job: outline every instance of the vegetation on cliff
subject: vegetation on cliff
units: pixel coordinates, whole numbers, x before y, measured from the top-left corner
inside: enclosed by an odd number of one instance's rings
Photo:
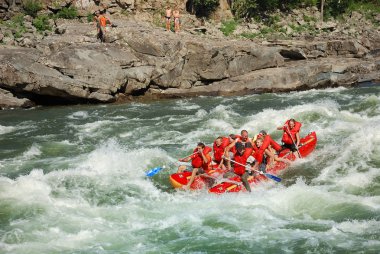
[[[316,6],[324,10],[323,13],[324,17],[336,17],[347,12],[355,10],[364,9],[370,11],[379,12],[380,8],[380,2],[376,0],[365,1],[361,0],[289,0],[234,0],[231,7],[234,14],[235,18],[242,19],[246,19],[266,15],[277,10],[288,11],[292,9]]]

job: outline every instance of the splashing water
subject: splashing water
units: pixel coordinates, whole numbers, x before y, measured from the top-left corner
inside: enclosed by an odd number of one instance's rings
[[[123,105],[54,107],[24,111],[1,111],[0,117],[0,253],[285,253],[380,253],[380,90],[378,86],[348,89],[342,88],[278,94],[249,95],[240,97],[205,97]],[[174,191],[170,185],[167,177],[176,170],[176,160],[191,153],[197,142],[202,141],[210,145],[217,136],[239,133],[241,129],[247,129],[251,137],[264,128],[279,142],[282,133],[275,129],[291,117],[302,122],[301,136],[316,130],[319,139],[316,151],[309,156],[295,163],[281,175],[282,183],[269,182],[261,184],[251,193],[228,194],[219,196],[209,194],[205,191],[192,192]],[[145,172],[156,166],[167,166],[152,178],[146,178]]]

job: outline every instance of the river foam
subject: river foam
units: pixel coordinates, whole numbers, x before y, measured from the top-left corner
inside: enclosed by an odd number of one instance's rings
[[[0,162],[0,252],[7,253],[266,253],[377,253],[380,248],[379,149],[380,145],[379,124],[379,93],[373,87],[368,90],[339,88],[279,94],[250,95],[239,97],[213,97],[124,105],[74,107],[56,112],[45,108],[44,120],[27,119],[26,124],[15,119],[11,126],[17,126],[0,137],[14,138],[23,137],[23,142],[6,143],[8,151]],[[280,175],[282,183],[270,181],[254,186],[252,193],[231,193],[223,195],[212,195],[203,190],[191,192],[173,190],[168,180],[169,175],[177,170],[178,158],[191,154],[197,142],[202,141],[210,146],[218,135],[238,134],[243,129],[247,129],[252,136],[262,129],[266,130],[279,142],[282,132],[275,129],[292,116],[303,123],[301,136],[316,130],[318,138],[317,149],[309,156],[293,164]],[[153,177],[146,177],[145,172],[157,166],[166,167]],[[32,128],[26,131],[17,127],[31,124]]]

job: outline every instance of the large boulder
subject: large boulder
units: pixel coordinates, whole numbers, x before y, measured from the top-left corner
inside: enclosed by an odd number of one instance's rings
[[[0,88],[0,109],[17,108],[27,108],[31,107],[35,105],[33,102],[26,98],[19,98],[15,97],[12,93],[6,90]]]

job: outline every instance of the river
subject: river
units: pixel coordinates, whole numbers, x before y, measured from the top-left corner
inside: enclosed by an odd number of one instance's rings
[[[43,107],[27,110],[0,111],[0,253],[268,253],[380,253],[380,85],[369,84],[358,88],[336,88],[277,94],[265,94],[234,97],[208,97],[115,105],[91,105]],[[272,181],[255,186],[252,193],[215,195],[202,191],[190,192],[173,190],[168,180],[169,175],[176,171],[176,160],[191,153],[197,142],[202,141],[210,145],[217,136],[239,133],[241,129],[247,129],[251,137],[264,128],[279,142],[282,132],[274,130],[291,117],[302,122],[301,137],[314,130],[318,137],[317,148],[311,155],[296,162],[280,175],[283,181],[278,183]],[[157,166],[167,167],[151,179],[145,176],[145,171]]]

